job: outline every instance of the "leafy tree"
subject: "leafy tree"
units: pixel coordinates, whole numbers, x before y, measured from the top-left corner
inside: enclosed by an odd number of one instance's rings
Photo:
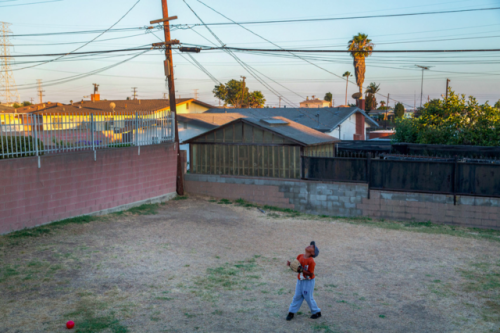
[[[330,102],[332,102],[333,98],[333,96],[331,92],[329,92],[325,94],[324,100]]]
[[[449,88],[449,97],[445,100],[433,100],[425,104],[418,118],[409,119],[403,118],[396,121],[396,132],[393,139],[397,142],[432,144],[467,145],[492,146],[500,146],[500,110],[486,104],[480,106],[474,96],[457,95]]]
[[[402,104],[398,102],[395,107],[394,114],[396,118],[403,118],[405,113],[405,109],[403,105],[404,104]]]
[[[373,110],[377,109],[377,103],[375,95],[371,94],[367,94],[366,96],[365,107],[365,111],[367,112],[371,112],[369,111]]]
[[[216,85],[213,90],[214,96],[218,98],[223,101],[225,106],[230,105],[234,106],[236,108],[259,108],[263,107],[266,101],[261,91],[256,91],[250,92],[247,86],[243,94],[243,81],[238,81],[233,79],[225,84]]]
[[[14,108],[18,108],[22,107],[22,104],[16,103],[14,103],[13,106]]]
[[[353,39],[348,42],[348,50],[351,51],[351,55],[353,58],[353,62],[355,69],[355,75],[357,84],[362,98],[363,94],[363,85],[365,77],[366,67],[365,62],[365,58],[371,55],[373,50],[374,45],[371,41],[366,34],[359,33],[359,34],[353,37]]]
[[[500,109],[500,98],[494,105],[495,108]]]

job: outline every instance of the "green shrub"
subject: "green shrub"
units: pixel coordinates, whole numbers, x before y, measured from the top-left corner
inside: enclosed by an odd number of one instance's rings
[[[0,159],[33,156],[35,156],[35,139],[31,136],[8,136],[0,134],[0,154],[14,154],[11,156],[4,156],[0,155]],[[37,141],[38,149],[41,152],[44,148],[43,142],[38,139]],[[40,152],[39,155],[43,155]]]

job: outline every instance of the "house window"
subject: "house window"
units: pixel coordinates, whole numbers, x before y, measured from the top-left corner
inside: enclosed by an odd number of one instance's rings
[[[187,103],[186,105],[186,109],[189,110],[190,108],[190,103]]]
[[[63,127],[63,123],[62,118],[58,117],[54,117],[52,122],[54,123],[52,125],[53,129],[62,129]]]

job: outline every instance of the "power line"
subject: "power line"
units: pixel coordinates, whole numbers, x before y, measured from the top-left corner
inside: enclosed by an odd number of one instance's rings
[[[87,43],[84,41],[82,42],[75,42],[55,43],[48,43],[28,44],[16,44],[13,46],[17,47],[36,46],[50,46],[63,45],[80,44]],[[115,38],[103,39],[96,42],[101,42],[113,40],[130,38],[140,36],[144,36],[144,32],[140,34],[136,34],[128,36],[116,37]]]
[[[388,14],[364,16],[343,17],[331,18],[300,19],[283,20],[261,21],[251,21],[232,23],[227,22],[211,23],[204,23],[204,25],[211,26],[220,26],[238,24],[246,25],[253,24],[267,24],[286,23],[309,22],[331,21],[340,20],[364,19],[377,18],[401,17],[410,16],[432,15],[439,14],[447,14],[468,12],[483,11],[496,10],[500,9],[500,7],[492,7],[490,8],[483,8],[467,9],[447,11],[420,12],[414,13]],[[195,26],[198,24],[190,24]]]
[[[1,7],[10,7],[19,6],[32,5],[48,3],[53,2],[59,2],[64,0],[49,0],[51,1],[46,1],[30,3],[20,4],[8,5],[4,5],[0,6]]]
[[[292,52],[296,53],[300,52],[305,53],[350,53],[353,51],[345,50],[331,50],[317,49],[313,50],[297,49],[258,49],[244,48],[228,47],[224,46],[220,47],[206,49],[202,49],[203,51],[220,50],[228,50],[245,51],[256,52],[254,51],[263,52]],[[444,53],[477,52],[500,52],[500,49],[454,49],[450,50],[374,50],[370,52],[377,53]]]
[[[245,63],[238,57],[229,50],[223,50],[232,57],[245,69],[259,82],[270,91],[278,97],[281,96],[289,103],[293,105],[294,103],[289,100],[285,99],[282,95],[264,81],[255,73],[253,68]],[[204,22],[185,0],[183,0],[188,7],[206,28],[215,38],[222,47],[224,44],[216,34],[207,26],[206,26]]]
[[[149,50],[153,49],[150,47],[144,48],[146,47],[142,47],[140,48],[119,49],[111,50],[96,51],[76,52],[64,53],[42,54],[32,54],[26,55],[6,56],[9,57],[42,57],[66,55],[76,55],[93,54],[114,53],[118,52],[139,51]],[[53,60],[54,61],[58,59]]]
[[[252,31],[247,28],[242,26],[243,25],[238,24],[239,26],[260,38],[278,47],[280,47],[278,45]],[[218,11],[202,2],[203,1],[198,0],[198,2],[199,2],[213,11],[217,13],[227,19],[237,24],[237,23],[228,17],[219,12]],[[304,97],[288,88],[274,80],[273,80],[266,76],[269,79],[284,88],[293,93],[299,97],[303,99]],[[265,76],[265,75],[259,72],[260,74]],[[280,103],[281,101],[281,96],[280,98]],[[301,57],[296,56],[299,58]]]
[[[141,0],[137,0],[131,8],[111,26],[107,29],[91,40],[87,42],[83,45],[70,52],[60,56],[57,58],[50,60],[47,61],[43,63],[22,68],[20,69],[24,69],[31,68],[43,65],[47,63],[55,62],[56,61],[60,59],[81,49],[94,41],[100,37],[115,26],[132,11],[135,7]]]
[[[60,79],[50,81],[46,81],[52,83],[44,85],[45,87],[49,86],[53,86],[74,81],[94,75],[115,67],[127,62],[149,51],[147,50],[142,52],[138,53],[131,57],[117,63],[92,71],[72,76]],[[22,88],[18,88],[18,90],[24,90],[33,89],[37,85],[19,85],[16,87],[27,86]]]
[[[27,34],[19,34],[11,35],[11,37],[27,37],[48,36],[60,35],[71,34],[90,34],[106,32],[106,33],[115,32],[120,32],[134,30],[143,30],[146,28],[142,27],[132,27],[132,28],[106,29],[93,30],[79,31],[57,32],[49,33]]]

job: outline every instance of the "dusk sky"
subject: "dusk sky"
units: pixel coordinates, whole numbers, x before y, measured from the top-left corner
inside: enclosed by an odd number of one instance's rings
[[[345,49],[352,36],[360,32],[367,34],[375,44],[375,50],[418,49],[485,49],[500,48],[500,10],[416,16],[250,25],[247,28],[284,48]],[[39,64],[31,61],[46,61],[56,58],[16,58],[12,64],[13,72],[22,100],[36,99],[36,79],[42,79],[45,84],[45,101],[68,103],[71,99],[77,101],[92,93],[92,83],[100,84],[101,99],[124,99],[132,95],[132,87],[137,87],[139,99],[162,98],[166,90],[163,66],[164,54],[158,50],[152,50],[134,59],[95,75],[48,86],[64,78],[86,73],[118,63],[135,55],[140,51],[81,57],[69,56],[31,68],[23,68]],[[408,108],[420,103],[421,72],[415,65],[432,66],[425,74],[424,97],[437,98],[445,93],[446,78],[450,79],[452,89],[459,93],[476,96],[481,103],[489,100],[491,104],[500,99],[500,52],[477,53],[391,54],[375,54],[367,59],[365,86],[372,82],[380,84],[382,94],[405,103]],[[381,1],[276,1],[264,1],[204,0],[205,3],[237,22],[297,19],[311,19],[500,7],[500,1],[489,0],[439,1],[426,0],[415,2],[389,0]],[[289,54],[254,54],[234,52],[239,58],[259,71],[263,80],[284,96],[283,105],[295,106],[307,96],[324,97],[326,92],[332,92],[336,105],[344,104],[345,92],[345,80],[334,76],[331,72],[340,76],[346,71],[354,72],[350,54],[299,54],[304,58],[324,68],[327,72]],[[13,35],[96,30],[109,28],[132,7],[138,0],[89,0],[85,1],[63,0],[34,4],[43,0],[0,0],[0,21],[12,23],[11,28]],[[278,106],[278,97],[258,82],[229,55],[219,50],[191,54],[214,78],[223,83],[246,75],[250,90],[262,90],[270,106]],[[11,37],[13,55],[59,53],[71,52],[101,33],[93,32],[87,34]],[[177,96],[194,97],[194,89],[199,89],[199,100],[219,105],[212,92],[215,84],[205,73],[188,62],[189,57],[176,51],[174,57]],[[151,33],[139,29],[116,32],[110,31],[77,52],[142,47],[161,41]],[[252,48],[277,48],[236,25],[211,26],[212,31],[228,46]],[[143,0],[113,29],[147,27],[150,20],[161,18],[161,0]],[[214,46],[198,34],[217,44],[216,40],[205,27],[197,25],[172,30],[172,37],[184,43]],[[180,17],[171,24],[199,24],[199,21],[182,0],[170,0],[168,14]],[[205,22],[230,22],[195,0],[186,0]],[[349,83],[349,97],[358,90],[355,84]],[[154,30],[154,34],[163,39],[163,31]]]

